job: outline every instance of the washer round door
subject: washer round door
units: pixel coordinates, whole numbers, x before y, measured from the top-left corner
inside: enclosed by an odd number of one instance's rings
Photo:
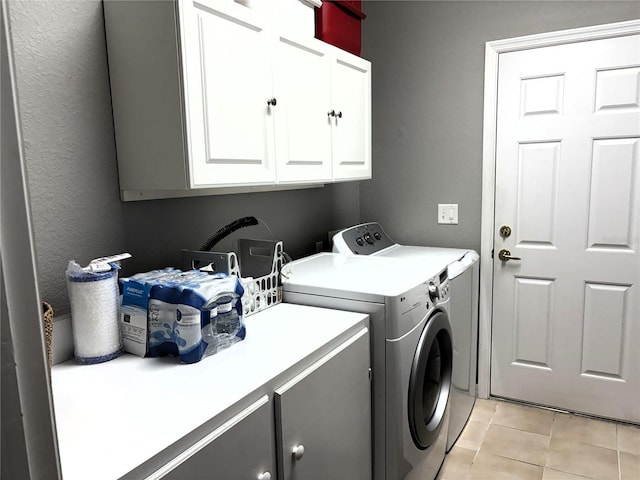
[[[442,427],[451,387],[452,361],[452,344],[450,323],[446,312],[437,309],[428,320],[421,335],[415,352],[410,376],[408,398],[408,417],[411,434],[415,445],[420,449],[426,449],[435,441]]]

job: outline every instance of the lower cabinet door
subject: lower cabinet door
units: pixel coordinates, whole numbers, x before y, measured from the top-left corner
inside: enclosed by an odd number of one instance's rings
[[[278,475],[279,480],[325,480],[330,479],[371,480],[371,404],[369,370],[370,362],[368,329],[365,328],[287,383],[275,391],[276,431],[277,437]]]
[[[271,429],[272,405],[266,395],[218,428],[160,469],[151,478],[166,480],[275,480],[273,434]]]

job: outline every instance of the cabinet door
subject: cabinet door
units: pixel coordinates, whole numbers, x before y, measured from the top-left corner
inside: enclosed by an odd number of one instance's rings
[[[371,404],[369,370],[370,363],[368,330],[366,328],[286,384],[275,391],[276,421],[278,460],[278,479],[283,480],[323,480],[330,479],[371,480]]]
[[[167,480],[214,480],[218,479],[233,480],[260,480],[275,479],[273,452],[273,434],[271,428],[271,404],[266,395],[188,449],[148,478]]]
[[[276,140],[277,174],[280,183],[319,182],[331,180],[331,123],[327,114],[330,106],[330,62],[322,43],[316,39],[296,40],[290,37],[278,36],[275,68],[274,73],[277,103],[274,112]]]
[[[209,0],[181,2],[184,31],[183,40],[184,73],[186,80],[186,111],[189,152],[190,182],[193,187],[271,184],[275,182],[275,168],[273,154],[273,108],[268,102],[273,98],[271,52],[272,38],[263,15],[233,2],[224,2]]]
[[[333,126],[332,133],[333,176],[335,180],[371,179],[371,64],[367,61],[343,51],[335,49],[335,55],[332,62],[332,108],[337,113],[332,119]]]

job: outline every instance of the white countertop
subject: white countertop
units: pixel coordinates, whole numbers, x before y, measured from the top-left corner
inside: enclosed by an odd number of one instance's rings
[[[247,335],[246,339],[217,354],[190,365],[180,364],[177,358],[142,358],[127,354],[109,362],[93,365],[78,365],[73,360],[54,366],[52,370],[52,384],[62,472],[65,480],[116,479],[135,468],[211,419],[215,417],[305,358],[347,332],[356,331],[366,320],[367,315],[288,304],[279,304],[246,319]]]

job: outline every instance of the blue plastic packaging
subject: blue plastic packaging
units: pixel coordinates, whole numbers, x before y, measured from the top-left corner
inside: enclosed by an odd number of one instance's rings
[[[196,271],[190,271],[153,285],[150,291],[148,307],[148,346],[149,356],[177,355],[182,363],[194,363],[199,361],[205,356],[217,352],[217,334],[205,341],[201,332],[214,331],[210,321],[216,317],[217,300],[222,297],[241,298],[244,291],[237,277],[224,274],[211,275]],[[245,338],[246,332],[242,318],[242,303],[237,301],[238,326],[233,335],[233,342],[227,342],[227,346]]]

